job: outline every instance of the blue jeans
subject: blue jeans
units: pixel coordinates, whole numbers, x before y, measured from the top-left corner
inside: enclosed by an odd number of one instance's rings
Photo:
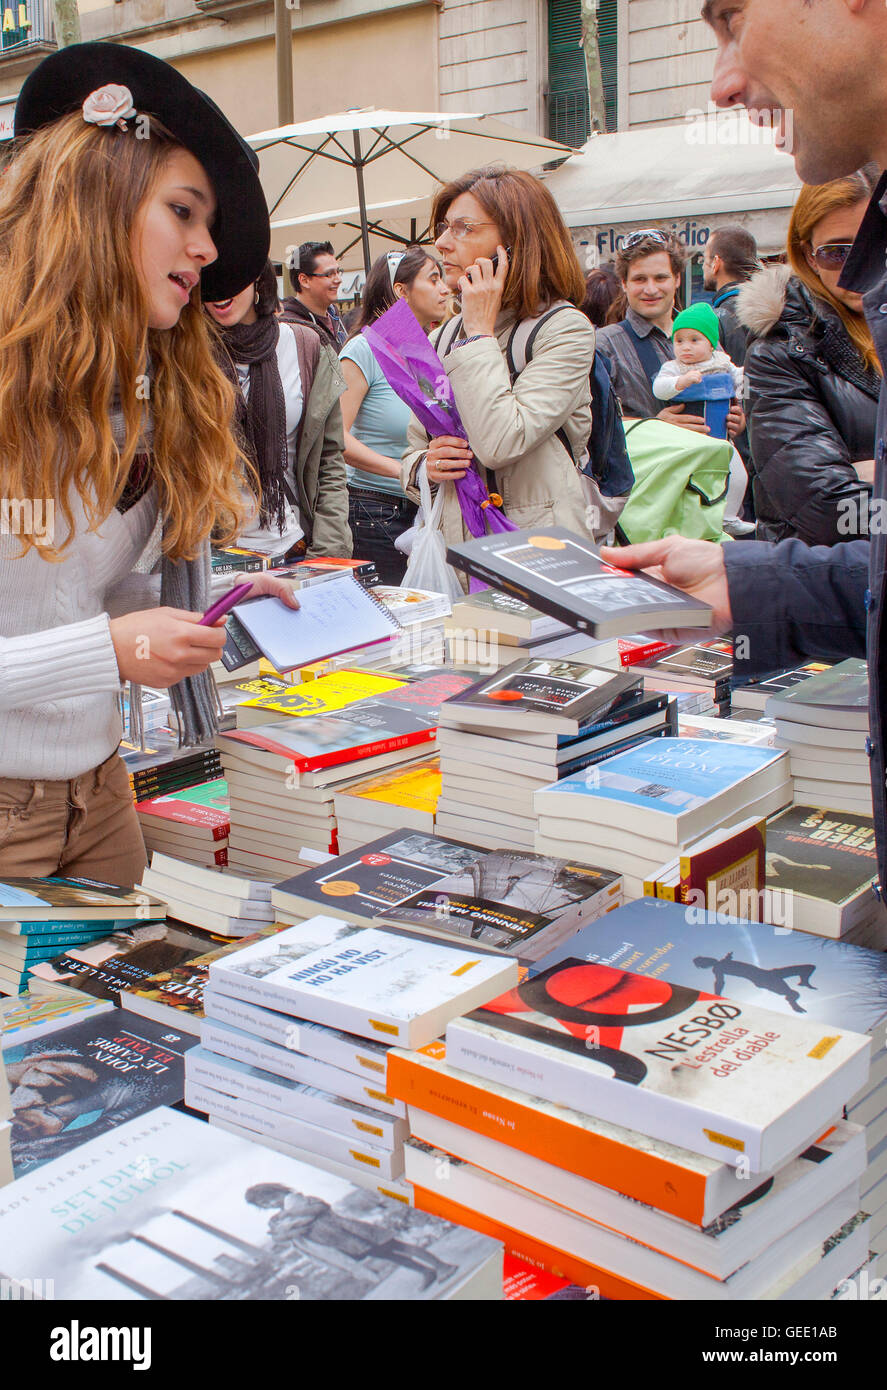
[[[405,498],[359,488],[351,487],[349,491],[349,522],[353,538],[353,554],[355,559],[375,561],[380,583],[391,585],[401,585],[408,559],[394,547],[395,540],[413,525],[417,509],[414,503]]]

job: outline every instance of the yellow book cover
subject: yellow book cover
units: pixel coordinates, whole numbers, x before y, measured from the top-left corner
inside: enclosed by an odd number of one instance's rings
[[[285,686],[281,689],[257,695],[241,702],[238,708],[262,710],[277,716],[291,715],[299,717],[327,713],[347,707],[362,699],[381,695],[406,683],[401,680],[359,671],[346,669],[303,683]]]
[[[441,776],[438,757],[397,770],[369,778],[351,786],[340,795],[382,802],[396,806],[435,813],[441,789]]]

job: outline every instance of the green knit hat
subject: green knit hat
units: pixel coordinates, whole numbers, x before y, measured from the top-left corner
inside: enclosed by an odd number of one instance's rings
[[[719,320],[717,315],[707,302],[697,302],[678,314],[674,320],[672,330],[672,339],[677,331],[681,329],[693,329],[707,337],[711,343],[713,348],[717,348],[719,343]]]

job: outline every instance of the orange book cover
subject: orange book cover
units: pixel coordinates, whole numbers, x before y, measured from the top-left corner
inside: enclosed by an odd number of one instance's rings
[[[495,1086],[447,1065],[445,1043],[435,1042],[413,1053],[392,1047],[388,1054],[386,1092],[397,1099],[695,1224],[702,1225],[713,1217],[706,1204],[708,1178],[717,1166],[714,1162],[641,1136],[503,1086]]]
[[[661,1295],[537,1240],[418,1185],[413,1185],[414,1208],[503,1241],[506,1258],[512,1256],[535,1264],[554,1276],[584,1288],[590,1301],[598,1298],[639,1301],[661,1301]]]

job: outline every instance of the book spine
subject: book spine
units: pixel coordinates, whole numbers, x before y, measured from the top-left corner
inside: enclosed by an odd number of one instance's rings
[[[427,1067],[408,1053],[394,1049],[388,1053],[386,1092],[395,1098],[612,1189],[700,1226],[703,1220],[706,1182],[701,1171],[684,1167],[642,1146],[637,1147],[565,1120],[550,1110],[524,1106],[512,1091],[508,1094],[489,1090],[471,1076]]]
[[[635,1301],[661,1300],[661,1295],[577,1258],[569,1253],[550,1246],[418,1184],[413,1184],[414,1204],[416,1209],[502,1241],[506,1254],[534,1264],[549,1273],[564,1277],[585,1290],[589,1300],[604,1299]]]
[[[650,661],[669,650],[672,645],[661,641],[653,641],[645,645],[633,645],[623,648],[620,644],[620,662],[622,666],[629,666]]]

